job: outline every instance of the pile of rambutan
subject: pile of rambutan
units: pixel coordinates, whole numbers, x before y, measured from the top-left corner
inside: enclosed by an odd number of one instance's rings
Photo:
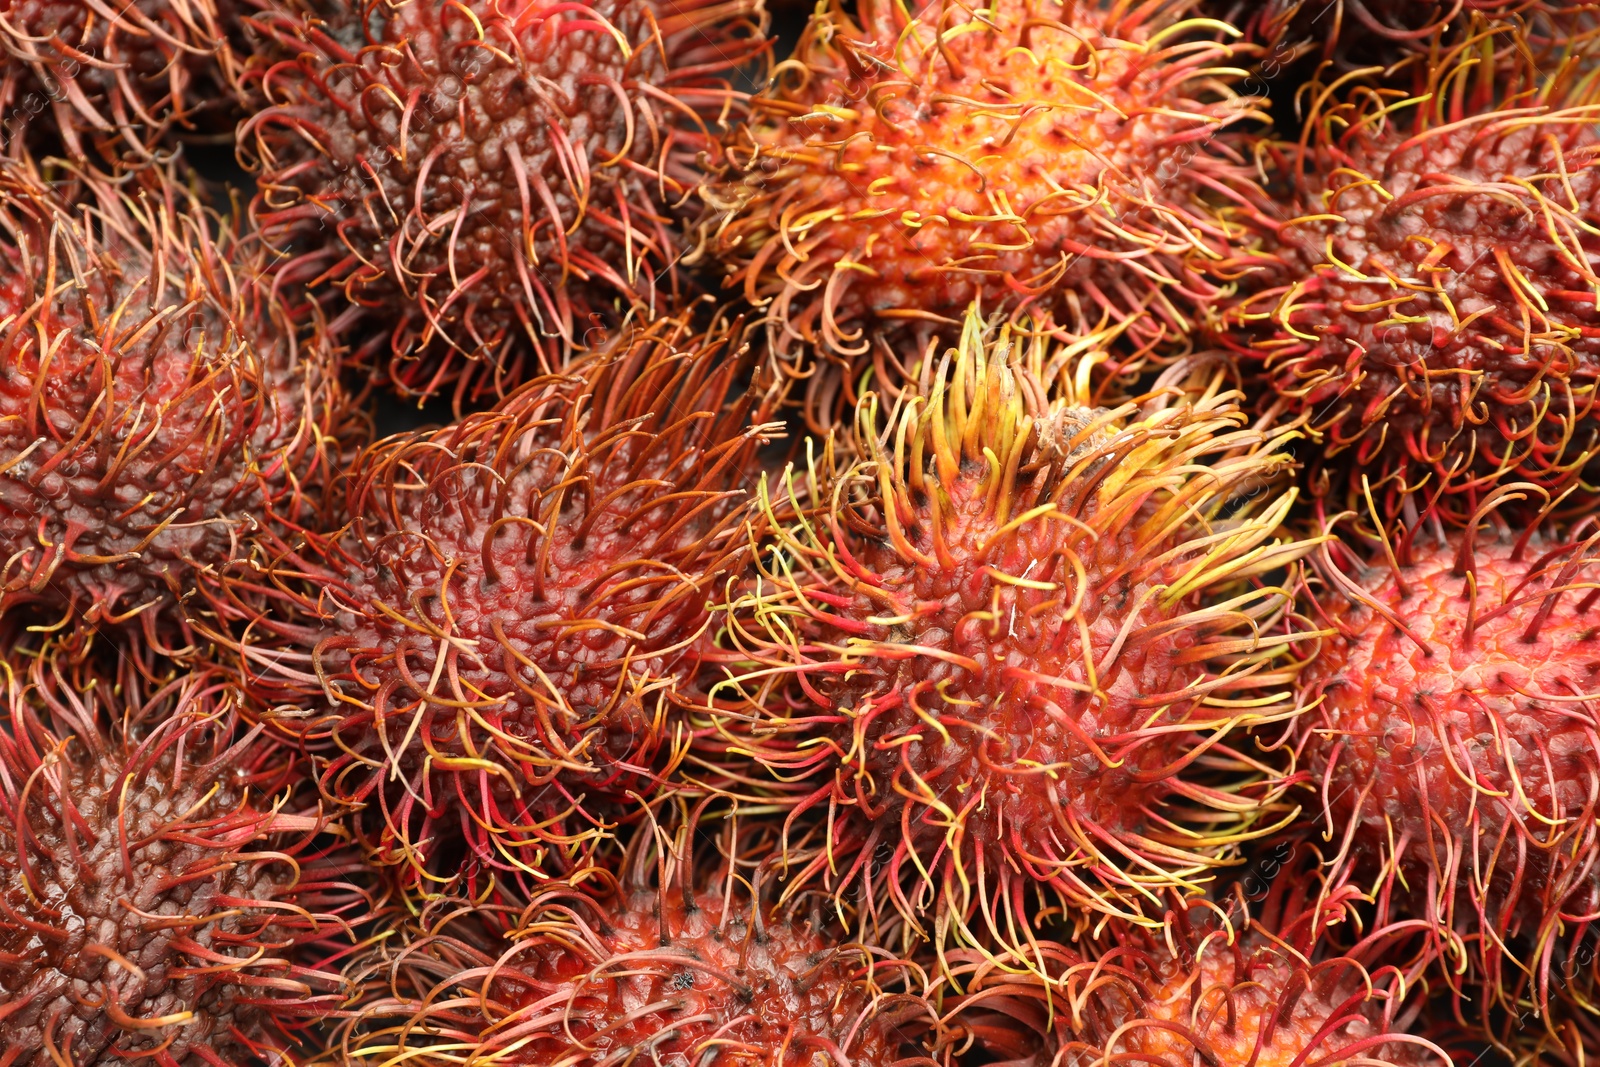
[[[0,1],[0,1067],[1450,1067],[1593,1063],[1600,1039],[1600,2],[1581,0],[283,0]]]

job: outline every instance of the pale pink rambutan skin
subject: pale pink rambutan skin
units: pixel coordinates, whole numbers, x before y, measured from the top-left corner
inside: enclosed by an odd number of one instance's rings
[[[739,323],[719,322],[697,335],[681,317],[630,330],[570,373],[532,382],[490,411],[469,415],[447,428],[390,437],[359,457],[346,478],[347,527],[334,537],[316,539],[302,569],[281,567],[278,580],[311,579],[297,599],[254,609],[244,599],[231,614],[245,626],[237,644],[252,690],[275,727],[329,753],[322,780],[333,798],[368,807],[376,856],[422,870],[436,841],[466,839],[476,860],[517,870],[600,832],[590,807],[654,789],[682,755],[690,734],[680,710],[691,703],[697,651],[713,625],[708,605],[749,557],[743,522],[755,452],[777,429],[761,412],[774,401],[739,382],[752,366]]]
[[[511,1067],[603,1067],[614,1063],[712,1064],[722,1067],[806,1067],[847,1063],[861,1067],[932,1066],[923,1044],[938,1026],[922,970],[879,949],[836,941],[817,913],[803,920],[776,909],[762,887],[772,885],[770,864],[747,863],[685,875],[680,852],[665,856],[668,886],[654,884],[655,856],[641,871],[640,854],[629,854],[616,876],[601,868],[540,890],[520,909],[499,901],[473,907],[442,899],[422,913],[423,936],[382,948],[350,971],[367,989],[336,1036],[336,1047],[363,1057],[401,1046],[418,1067],[502,1064]],[[745,825],[716,819],[724,842]]]
[[[1533,1004],[1538,1012],[1592,978],[1567,972],[1586,934],[1574,919],[1600,909],[1600,840],[1592,817],[1600,781],[1600,746],[1588,698],[1600,677],[1594,585],[1600,574],[1594,534],[1587,525],[1575,533],[1498,523],[1451,534],[1445,542],[1421,533],[1403,543],[1392,565],[1377,544],[1365,564],[1328,555],[1320,568],[1326,586],[1315,602],[1326,623],[1337,630],[1302,676],[1309,713],[1294,727],[1301,761],[1321,790],[1320,819],[1332,841],[1334,871],[1366,884],[1378,878],[1389,919],[1416,917],[1452,968],[1468,965],[1487,1002]]]
[[[169,182],[132,197],[94,185],[89,208],[71,209],[21,167],[4,171],[0,295],[9,327],[0,341],[0,538],[0,613],[26,608],[73,625],[133,624],[148,630],[177,618],[177,605],[230,561],[245,555],[252,535],[274,529],[284,535],[313,520],[334,457],[363,431],[347,411],[326,336],[303,330],[273,293],[262,262],[225,231],[220,241],[209,232],[218,222]]]
[[[252,78],[269,105],[240,127],[241,156],[257,171],[260,190],[251,212],[270,238],[298,255],[296,273],[337,283],[356,306],[375,369],[403,392],[429,395],[449,383],[499,394],[554,364],[633,304],[652,309],[676,296],[672,208],[699,182],[697,156],[716,149],[715,134],[741,107],[724,79],[764,48],[759,4],[609,0],[574,5],[521,0],[474,0],[466,5],[409,0],[371,4],[342,0],[306,11],[267,12],[251,20],[270,42],[252,66]]]
[[[848,363],[865,355],[875,335],[907,321],[954,323],[976,298],[987,313],[1031,306],[1094,323],[1106,315],[1144,341],[1186,334],[1194,306],[1211,303],[1219,289],[1206,264],[1234,253],[1232,232],[1208,202],[1250,182],[1250,169],[1228,149],[1228,127],[1254,116],[1257,101],[1234,90],[1229,70],[1252,51],[1223,43],[1214,24],[1180,25],[1191,4],[1178,3],[1156,14],[1149,5],[1013,0],[977,9],[952,3],[904,6],[870,0],[852,14],[836,3],[815,13],[792,58],[779,65],[767,90],[752,100],[752,119],[729,140],[724,171],[702,194],[708,206],[699,224],[706,256],[724,266],[726,286],[769,308],[776,352],[803,374],[807,349]]]
[[[1042,892],[1071,911],[1137,915],[1163,880],[1194,884],[1238,841],[1267,826],[1282,780],[1228,740],[1234,725],[1294,714],[1285,649],[1295,628],[1284,590],[1247,583],[1258,567],[1292,567],[1303,547],[1275,536],[1292,497],[1273,490],[1289,462],[1275,433],[1243,427],[1236,396],[1218,388],[1219,368],[1182,364],[1149,396],[1111,411],[1078,407],[1070,369],[1058,381],[1038,377],[1054,352],[1044,336],[988,330],[973,316],[960,343],[904,397],[886,425],[869,395],[858,412],[853,461],[832,448],[810,457],[773,508],[759,574],[729,606],[712,703],[729,745],[769,768],[786,808],[827,822],[792,859],[797,885],[814,881],[872,915],[897,915],[920,934]],[[1209,613],[1213,598],[1231,603],[1227,619]]]
[[[358,890],[340,883],[345,868],[306,847],[323,822],[315,807],[289,802],[293,782],[304,773],[288,752],[252,737],[233,738],[236,716],[219,675],[179,678],[156,687],[126,673],[119,681],[42,659],[25,678],[10,672],[0,722],[0,984],[7,1063],[23,1067],[57,1067],[67,1055],[74,1067],[120,1064],[246,1067],[290,1046],[294,1031],[338,1007],[345,997],[339,973],[319,966],[312,945],[345,939],[367,904]],[[131,688],[144,688],[143,703],[126,703]]]
[[[85,0],[8,0],[0,5],[0,140],[9,154],[31,151],[65,152],[68,158],[121,168],[152,163],[172,135],[213,133],[225,126],[241,103],[238,25],[233,0],[145,0],[107,5]]]
[[[1364,477],[1389,514],[1441,491],[1440,514],[1462,523],[1498,481],[1530,481],[1555,492],[1578,481],[1600,438],[1595,402],[1600,366],[1600,277],[1592,263],[1600,251],[1600,142],[1592,133],[1595,91],[1570,68],[1551,74],[1501,63],[1490,94],[1476,74],[1470,96],[1451,72],[1481,59],[1468,43],[1434,62],[1414,92],[1348,83],[1312,117],[1307,145],[1266,147],[1263,155],[1293,191],[1291,205],[1260,216],[1275,265],[1243,274],[1245,300],[1224,314],[1222,340],[1264,368],[1272,403],[1307,418],[1323,436],[1313,481],[1327,491],[1359,501]]]

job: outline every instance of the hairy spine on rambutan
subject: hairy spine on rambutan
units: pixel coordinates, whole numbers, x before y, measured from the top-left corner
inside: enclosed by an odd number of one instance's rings
[[[1053,349],[1048,339],[986,324],[972,311],[958,347],[924,362],[923,378],[886,419],[869,393],[847,447],[833,440],[786,474],[782,500],[762,489],[773,532],[761,547],[758,572],[728,605],[712,711],[730,746],[769,767],[794,821],[811,812],[826,822],[793,857],[795,888],[818,882],[859,909],[868,928],[896,912],[917,932],[931,912],[939,929],[1023,930],[1027,897],[1133,918],[1171,884],[1193,887],[1242,839],[1264,832],[1286,779],[1229,742],[1237,728],[1293,717],[1296,662],[1288,650],[1300,631],[1286,590],[1254,579],[1294,565],[1307,546],[1283,539],[1280,525],[1296,494],[1276,487],[1293,460],[1282,450],[1294,431],[1247,426],[1217,362],[1177,365],[1151,394],[1110,411],[1077,406],[1097,356]]]
[[[251,20],[271,43],[252,64],[251,78],[270,104],[240,127],[241,156],[259,177],[252,214],[269,238],[292,252],[291,275],[341,286],[353,306],[336,324],[375,338],[357,353],[373,358],[375,371],[408,395],[428,395],[454,382],[459,395],[507,392],[528,377],[560,367],[567,351],[588,346],[626,310],[678,299],[673,209],[701,182],[700,156],[716,156],[718,131],[742,111],[744,96],[726,80],[766,50],[761,0],[595,0],[591,3],[550,3],[537,0],[332,0],[313,9],[264,12]]]
[[[235,699],[218,673],[177,676],[155,686],[126,668],[113,673],[78,663],[48,644],[27,663],[6,663],[0,707],[0,991],[3,1062],[21,1067],[138,1065],[244,1067],[285,1054],[300,1033],[339,1009],[346,996],[338,958],[356,947],[353,926],[373,910],[373,898],[350,879],[355,869],[325,830],[323,816],[294,789],[304,772],[288,750],[264,740],[258,730],[238,735]]]
[[[1363,476],[1377,489],[1385,516],[1438,496],[1437,514],[1463,523],[1498,480],[1526,480],[1555,491],[1580,480],[1597,447],[1596,378],[1600,373],[1600,272],[1600,140],[1592,131],[1600,106],[1596,80],[1574,55],[1543,70],[1513,46],[1495,64],[1487,61],[1503,30],[1481,30],[1443,56],[1419,60],[1416,91],[1383,88],[1372,68],[1312,86],[1306,132],[1298,145],[1263,143],[1259,153],[1291,195],[1289,207],[1267,203],[1256,217],[1267,243],[1240,285],[1248,296],[1224,312],[1222,338],[1261,369],[1269,401],[1306,414],[1324,446],[1312,461],[1319,492],[1359,501]]]
[[[219,612],[241,623],[233,640],[251,690],[277,728],[328,755],[322,781],[330,797],[371,808],[373,849],[383,863],[408,863],[425,878],[431,838],[465,838],[478,862],[529,874],[601,832],[602,820],[583,805],[626,800],[685,759],[690,728],[676,710],[688,701],[698,650],[712,621],[707,602],[748,559],[746,487],[758,448],[781,429],[763,414],[776,401],[758,384],[743,384],[753,365],[742,322],[719,319],[697,334],[686,316],[631,328],[568,374],[537,379],[488,412],[471,414],[449,427],[394,436],[370,448],[346,474],[347,529],[268,564],[265,580],[242,575],[240,600]],[[251,600],[270,581],[280,588],[264,609]]]
[[[1235,236],[1209,202],[1234,197],[1253,173],[1219,135],[1237,122],[1265,117],[1232,87],[1236,48],[1214,38],[1238,33],[1215,20],[1182,18],[1193,4],[1156,5],[1004,0],[971,8],[952,2],[912,5],[866,0],[854,16],[839,2],[817,8],[792,58],[779,65],[767,90],[753,99],[751,120],[734,132],[720,179],[705,186],[700,250],[727,267],[727,284],[768,309],[773,347],[791,373],[806,375],[810,348],[847,365],[861,362],[877,334],[898,324],[929,322],[953,327],[975,298],[992,310],[1039,308],[1119,325],[1144,342],[1188,333],[1193,306],[1213,303],[1219,290],[1207,264],[1233,256]]]
[[[1372,968],[1371,957],[1382,958],[1382,944],[1362,943],[1346,954],[1325,936],[1329,926],[1350,922],[1354,890],[1326,892],[1313,874],[1296,868],[1293,887],[1283,877],[1255,902],[1238,892],[1217,902],[1174,902],[1158,930],[1113,920],[1092,940],[1071,946],[1043,943],[1029,964],[968,949],[948,954],[943,1015],[946,1047],[975,1047],[1013,1067],[1082,1067],[1131,1062],[1156,1067],[1296,1067],[1307,1064],[1352,1067],[1450,1067],[1452,1059],[1434,1043],[1414,1033],[1421,1004],[1405,974],[1390,965]]]
[[[340,448],[361,431],[336,382],[335,354],[315,322],[307,329],[277,298],[259,252],[166,176],[130,195],[86,179],[86,204],[71,208],[25,166],[0,166],[0,491],[0,615],[30,607],[58,622],[87,626],[136,623],[158,648],[173,639],[163,624],[179,620],[176,607],[227,563],[246,554],[251,535],[273,529],[286,536],[313,519]]]
[[[1309,712],[1292,730],[1301,762],[1323,793],[1318,816],[1332,845],[1331,875],[1374,887],[1381,923],[1392,921],[1423,931],[1426,952],[1443,958],[1446,980],[1484,1010],[1505,1005],[1513,1016],[1546,1014],[1555,998],[1592,1005],[1593,916],[1600,912],[1600,833],[1594,818],[1600,785],[1600,728],[1594,705],[1600,663],[1596,603],[1600,598],[1600,533],[1592,516],[1565,530],[1546,518],[1529,522],[1512,506],[1539,495],[1534,486],[1512,485],[1496,490],[1464,529],[1447,533],[1339,524],[1342,539],[1324,544],[1304,606],[1335,631],[1301,679]]]
[[[488,1063],[513,1067],[605,1067],[612,1064],[726,1064],[741,1067],[938,1067],[924,1052],[937,1030],[922,969],[876,948],[833,941],[818,914],[805,921],[772,906],[775,855],[769,834],[752,841],[735,808],[713,835],[698,825],[706,805],[702,802],[672,835],[652,823],[635,832],[617,876],[600,867],[543,888],[521,910],[500,903],[437,901],[421,914],[420,933],[373,953],[350,972],[365,989],[332,1045],[344,1063],[402,1051],[407,1063],[422,1067]]]
[[[87,0],[8,0],[0,6],[0,144],[9,156],[57,148],[76,161],[108,165],[114,170],[157,162],[173,134],[213,134],[232,121],[244,98],[240,83],[239,28],[232,0],[139,0],[111,5]]]

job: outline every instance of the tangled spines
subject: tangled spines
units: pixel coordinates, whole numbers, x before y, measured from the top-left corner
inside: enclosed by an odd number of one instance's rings
[[[1599,111],[1593,80],[1574,63],[1541,71],[1525,62],[1493,69],[1480,54],[1498,39],[1485,30],[1430,67],[1415,92],[1381,87],[1357,73],[1311,88],[1308,131],[1299,145],[1263,146],[1263,155],[1294,193],[1292,207],[1260,216],[1277,266],[1249,273],[1241,284],[1251,295],[1227,314],[1225,340],[1265,367],[1277,402],[1308,416],[1325,441],[1317,462],[1327,492],[1358,497],[1362,475],[1377,487],[1386,514],[1442,494],[1438,512],[1460,523],[1500,480],[1526,480],[1555,490],[1578,481],[1596,448],[1595,388],[1600,366],[1600,278],[1593,264],[1600,251],[1600,145],[1592,130]]]
[[[934,1023],[921,969],[868,946],[835,942],[821,923],[772,910],[771,857],[735,835],[744,829],[735,816],[713,839],[702,829],[700,856],[720,863],[695,863],[685,833],[654,847],[649,826],[634,838],[619,878],[596,869],[569,883],[550,884],[522,908],[445,904],[424,912],[425,933],[402,951],[388,949],[353,970],[368,991],[333,1044],[335,1052],[358,1062],[382,1052],[422,1067],[505,1065],[509,1067],[593,1067],[621,1063],[715,1063],[738,1067],[812,1067],[820,1063],[883,1067],[934,1067],[918,1046]]]
[[[1193,885],[1241,839],[1266,830],[1284,781],[1229,740],[1235,727],[1293,716],[1296,623],[1285,590],[1253,579],[1292,565],[1305,550],[1279,528],[1295,494],[1280,487],[1292,431],[1248,428],[1219,366],[1179,364],[1151,394],[1111,410],[1079,406],[1096,356],[1055,349],[1047,336],[987,325],[973,312],[958,347],[927,363],[923,379],[885,420],[872,395],[864,397],[850,453],[830,447],[784,478],[756,576],[730,606],[720,665],[728,679],[711,693],[729,743],[774,771],[793,822],[808,811],[827,820],[792,856],[795,886],[815,880],[859,908],[869,926],[895,913],[923,931],[928,917],[995,932],[1027,926],[1014,911],[1034,892],[1092,912],[1137,916],[1165,885]]]
[[[346,865],[311,845],[324,820],[292,787],[304,775],[287,750],[235,732],[235,702],[218,674],[197,674],[152,684],[125,670],[121,677],[89,671],[48,647],[30,663],[6,664],[0,716],[0,983],[7,1063],[30,1067],[132,1064],[154,1067],[246,1067],[293,1042],[293,1034],[344,1001],[342,977],[317,961],[352,943],[351,926],[371,902],[344,878]]]
[[[1112,1063],[1138,1063],[1161,1067],[1188,1067],[1198,1061],[1216,1067],[1291,1067],[1308,1063],[1347,1067],[1449,1067],[1453,1060],[1434,1043],[1410,1034],[1419,1006],[1408,1002],[1406,978],[1390,967],[1370,972],[1360,959],[1331,950],[1322,933],[1328,925],[1346,921],[1350,893],[1306,901],[1271,899],[1264,912],[1236,925],[1227,916],[1246,914],[1230,900],[1228,910],[1209,904],[1175,905],[1158,931],[1116,922],[1089,947],[1046,944],[1035,954],[1043,969],[1025,968],[968,950],[952,954],[951,981],[960,994],[947,999],[947,1044],[969,1042],[1013,1067],[1090,1067]]]
[[[9,0],[0,9],[0,142],[11,157],[42,149],[65,152],[69,158],[118,168],[155,162],[173,135],[211,133],[231,122],[241,101],[238,25],[232,0],[138,0],[108,5],[91,0]]]
[[[729,286],[769,309],[777,352],[795,362],[810,344],[845,362],[863,355],[880,329],[907,321],[955,324],[974,298],[993,311],[1033,305],[1060,312],[1071,301],[1089,321],[1116,322],[1145,338],[1182,332],[1193,302],[1209,303],[1216,290],[1206,266],[1232,249],[1233,236],[1204,200],[1250,178],[1218,136],[1231,125],[1254,116],[1254,101],[1234,92],[1228,74],[1236,31],[1210,20],[1181,21],[1187,4],[1170,5],[1157,16],[1150,4],[1009,0],[972,7],[948,1],[922,7],[867,0],[855,16],[835,2],[812,17],[793,57],[776,68],[770,87],[752,101],[752,118],[730,141],[725,172],[702,192],[708,206],[700,225],[706,252],[726,265]]]
[[[718,132],[743,106],[725,79],[765,48],[759,2],[600,0],[592,4],[508,0],[438,3],[427,0],[332,0],[312,10],[267,11],[251,21],[272,43],[253,63],[251,82],[270,103],[240,127],[241,154],[258,173],[259,191],[251,212],[268,236],[298,257],[288,269],[295,277],[336,282],[351,301],[343,320],[377,339],[357,352],[402,391],[427,395],[453,382],[464,392],[502,394],[528,377],[561,365],[564,350],[585,345],[630,306],[668,306],[677,294],[672,208],[698,184],[698,156],[716,150]]]
[[[1344,545],[1330,545],[1318,558],[1322,587],[1307,608],[1336,630],[1302,678],[1310,711],[1294,730],[1303,764],[1321,789],[1321,821],[1332,844],[1334,872],[1376,886],[1390,918],[1420,918],[1434,949],[1490,991],[1481,999],[1544,1010],[1552,996],[1584,997],[1593,977],[1569,971],[1594,954],[1581,918],[1600,910],[1595,798],[1600,789],[1600,746],[1593,700],[1600,671],[1596,602],[1600,597],[1600,539],[1591,520],[1568,532],[1548,523],[1507,523],[1489,503],[1469,528],[1440,538],[1431,533],[1389,538],[1348,529]]]
[[[254,251],[170,180],[130,194],[90,182],[85,203],[71,209],[24,167],[0,169],[0,553],[0,613],[31,605],[52,620],[89,625],[137,622],[160,648],[155,625],[229,561],[245,554],[248,537],[269,525],[286,534],[311,518],[340,448],[362,428],[348,417],[324,334],[297,321],[275,296]]]
[[[541,848],[564,848],[598,828],[598,816],[563,816],[658,782],[684,755],[690,729],[679,717],[711,619],[707,604],[749,556],[742,524],[754,451],[778,429],[762,413],[771,401],[757,385],[741,385],[752,364],[741,323],[720,321],[698,334],[681,317],[630,330],[568,374],[535,380],[496,407],[443,429],[396,435],[371,448],[347,473],[348,526],[338,537],[317,540],[302,569],[286,556],[275,572],[292,598],[265,614],[248,599],[261,583],[247,575],[234,615],[245,627],[237,644],[253,690],[278,728],[331,751],[323,777],[330,796],[382,810],[378,852],[424,869],[423,845],[437,835],[465,834],[479,859],[514,870],[538,865]],[[306,577],[312,582],[296,593],[289,582]]]

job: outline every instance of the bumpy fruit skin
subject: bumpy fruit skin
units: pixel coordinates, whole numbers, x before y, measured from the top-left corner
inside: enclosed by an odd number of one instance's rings
[[[1050,985],[1039,976],[966,951],[951,957],[951,982],[961,992],[952,999],[950,1044],[961,1045],[964,1038],[1013,1067],[1083,1067],[1110,1062],[1144,1063],[1157,1067],[1189,1067],[1197,1061],[1218,1067],[1294,1067],[1298,1064],[1450,1067],[1451,1058],[1431,1041],[1407,1034],[1404,980],[1390,967],[1371,974],[1360,960],[1331,951],[1319,932],[1331,916],[1302,912],[1294,923],[1250,921],[1237,928],[1225,926],[1199,905],[1180,906],[1167,914],[1168,926],[1155,931],[1116,923],[1089,948],[1089,959],[1074,949],[1052,944],[1043,954]],[[1338,912],[1342,906],[1323,899],[1317,907]]]
[[[651,887],[654,857],[634,852],[625,860],[619,883],[597,870],[578,883],[549,885],[518,912],[443,901],[422,914],[429,935],[375,954],[351,972],[370,989],[337,1039],[338,1048],[376,1052],[402,1047],[419,1067],[488,1063],[522,1067],[603,1067],[614,1063],[716,1064],[720,1067],[806,1067],[845,1063],[867,1067],[930,1064],[907,1054],[933,1022],[920,969],[872,948],[838,943],[816,924],[775,914],[756,873],[754,900],[744,880],[755,863],[742,864],[744,874],[706,868],[687,875],[679,867],[669,886]],[[668,871],[683,858],[681,837],[677,855],[667,854]]]
[[[1403,543],[1393,567],[1379,554],[1366,566],[1328,554],[1319,568],[1327,587],[1315,608],[1337,631],[1302,677],[1308,714],[1295,727],[1302,763],[1322,788],[1321,816],[1337,850],[1332,867],[1369,885],[1376,876],[1393,917],[1421,919],[1453,971],[1470,964],[1487,1000],[1528,1001],[1538,1009],[1591,979],[1581,973],[1562,976],[1587,934],[1578,918],[1600,910],[1600,835],[1592,816],[1600,787],[1600,744],[1587,698],[1600,678],[1600,644],[1593,584],[1600,578],[1600,550],[1587,526],[1576,538],[1533,526],[1513,532],[1503,526],[1452,533],[1444,545],[1425,535]]]
[[[253,80],[270,104],[240,128],[241,151],[260,177],[253,214],[268,235],[300,255],[298,270],[339,284],[361,312],[363,334],[380,334],[368,349],[390,381],[404,392],[429,394],[455,379],[463,389],[502,392],[560,359],[561,348],[591,343],[597,325],[612,325],[616,309],[668,300],[677,285],[672,267],[679,253],[669,214],[699,181],[697,156],[716,149],[715,131],[741,108],[724,76],[765,48],[759,2],[600,0],[592,4],[502,0],[449,4],[423,0],[326,0],[252,18],[271,44],[253,64]]]
[[[1282,786],[1273,773],[1227,745],[1232,727],[1294,714],[1286,592],[1246,580],[1294,563],[1305,547],[1276,537],[1294,494],[1272,489],[1287,463],[1283,434],[1247,427],[1216,366],[1180,364],[1152,395],[1112,411],[1079,407],[1073,379],[1045,380],[1042,368],[1061,356],[1046,339],[986,325],[973,313],[961,342],[905,396],[886,427],[870,393],[860,407],[852,461],[830,448],[789,479],[789,500],[774,508],[759,575],[729,606],[721,667],[728,679],[711,693],[729,743],[772,769],[794,811],[825,814],[827,845],[793,858],[801,883],[815,877],[836,894],[858,885],[865,913],[892,904],[909,923],[1011,907],[1036,888],[1076,908],[1134,916],[1160,885],[1199,877],[1260,821]],[[1084,382],[1092,358],[1070,370]]]
[[[156,623],[176,616],[174,605],[238,555],[253,532],[271,527],[288,533],[311,517],[340,439],[352,429],[333,371],[333,353],[314,330],[302,346],[303,329],[276,298],[257,258],[185,194],[167,181],[131,197],[91,184],[91,206],[73,210],[19,166],[0,171],[0,296],[6,323],[0,350],[0,614],[31,606],[44,616],[90,627],[136,621],[154,638]]]
[[[719,322],[697,335],[680,318],[629,331],[568,375],[537,379],[490,411],[474,414],[445,429],[393,436],[364,453],[347,475],[348,528],[335,539],[316,539],[309,590],[295,602],[236,613],[248,626],[240,650],[276,727],[331,752],[324,780],[332,796],[383,812],[374,848],[391,862],[423,862],[429,837],[466,835],[477,859],[515,869],[534,862],[539,848],[570,845],[558,818],[603,798],[624,801],[680,759],[688,736],[677,712],[694,673],[695,650],[712,623],[707,604],[748,559],[744,488],[756,449],[776,430],[760,412],[767,401],[756,388],[735,387],[752,366],[740,323]],[[569,832],[593,835],[598,824],[580,813]]]
[[[253,737],[233,738],[233,704],[216,676],[178,677],[160,688],[146,684],[142,703],[126,699],[139,680],[90,678],[45,656],[26,677],[10,672],[0,723],[0,984],[7,1063],[22,1067],[140,1065],[167,1067],[246,1067],[288,1047],[293,1033],[344,1001],[341,976],[310,959],[349,932],[339,911],[359,915],[359,896],[338,886],[342,868],[307,847],[323,821],[316,810],[290,804],[290,784],[303,773],[285,751]]]
[[[1218,134],[1254,113],[1254,101],[1235,92],[1226,68],[1238,61],[1213,24],[1179,22],[1189,4],[1168,5],[1157,19],[1150,5],[1011,0],[974,7],[945,3],[903,5],[867,0],[854,17],[836,2],[814,13],[793,57],[776,68],[770,88],[752,100],[752,118],[729,142],[727,168],[703,193],[708,205],[700,226],[707,252],[727,268],[727,285],[770,307],[776,350],[802,374],[808,345],[846,363],[865,354],[875,334],[899,322],[955,322],[976,298],[988,313],[1027,305],[1116,321],[1144,339],[1187,332],[1191,306],[1212,302],[1218,289],[1206,265],[1233,250],[1233,235],[1205,200],[1250,179]]]
[[[5,0],[0,5],[0,139],[9,155],[42,148],[65,152],[69,158],[121,167],[151,163],[170,134],[211,132],[241,101],[238,25],[232,0],[136,0],[130,3],[103,4],[85,0]]]
[[[1593,89],[1567,90],[1564,76],[1534,82],[1533,70],[1500,70],[1493,80],[1463,73],[1476,55],[1469,41],[1439,64],[1415,93],[1348,84],[1314,116],[1306,143],[1265,152],[1292,191],[1292,204],[1260,218],[1278,265],[1247,274],[1242,285],[1252,294],[1224,316],[1224,340],[1264,367],[1271,400],[1307,417],[1325,439],[1315,463],[1326,491],[1359,499],[1363,477],[1373,485],[1388,516],[1410,498],[1443,492],[1442,514],[1462,522],[1498,480],[1525,480],[1556,490],[1576,481],[1596,447],[1595,387],[1600,368],[1600,276],[1592,265],[1600,250],[1600,141],[1592,131]]]

